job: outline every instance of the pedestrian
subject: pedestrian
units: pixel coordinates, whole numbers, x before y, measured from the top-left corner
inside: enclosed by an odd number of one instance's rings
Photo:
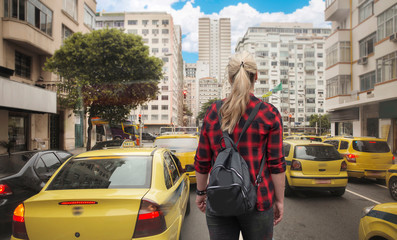
[[[206,209],[206,191],[208,179],[212,164],[220,150],[225,147],[222,131],[227,131],[234,142],[238,140],[239,135],[251,111],[261,100],[253,96],[254,84],[257,79],[257,66],[253,57],[248,51],[234,54],[230,59],[227,68],[230,83],[232,87],[231,94],[224,100],[220,109],[221,121],[220,124],[215,103],[210,106],[203,121],[198,148],[196,152],[195,161],[197,188],[196,204],[199,209],[206,214],[207,224],[211,240],[239,240],[240,230],[245,240],[273,239],[273,226],[279,223],[283,217],[284,190],[285,178],[285,161],[282,147],[283,129],[282,121],[279,111],[273,105],[263,102],[257,114],[240,141],[237,147],[240,154],[248,164],[251,182],[254,183],[260,167],[260,163],[264,154],[266,158],[262,174],[263,182],[258,184],[256,208],[252,211],[241,215],[228,217],[211,215]]]

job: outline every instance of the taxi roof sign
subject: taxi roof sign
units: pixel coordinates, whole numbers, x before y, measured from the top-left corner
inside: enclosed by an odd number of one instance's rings
[[[122,148],[131,148],[136,146],[134,141],[132,140],[125,140],[122,145]]]

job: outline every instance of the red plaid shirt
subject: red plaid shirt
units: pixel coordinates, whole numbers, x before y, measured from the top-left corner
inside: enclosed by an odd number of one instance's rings
[[[264,152],[266,153],[266,161],[262,175],[264,181],[259,184],[257,192],[257,210],[262,211],[268,209],[272,206],[274,199],[274,186],[270,174],[275,174],[285,172],[285,161],[282,146],[283,140],[282,119],[276,107],[268,103],[263,103],[253,121],[240,141],[238,148],[240,154],[248,164],[250,172],[251,182],[254,183],[260,167],[260,163]],[[204,119],[199,142],[195,158],[195,170],[200,173],[205,174],[209,173],[211,168],[211,161],[215,161],[220,150],[225,147],[224,140],[220,145],[221,137],[223,136],[217,114],[216,104],[215,103],[208,109]],[[236,126],[230,137],[236,142],[249,115],[257,103],[261,101],[251,94],[251,99],[244,114]]]

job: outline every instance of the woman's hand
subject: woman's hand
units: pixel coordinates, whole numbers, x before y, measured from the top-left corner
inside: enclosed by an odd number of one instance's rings
[[[274,204],[274,226],[278,224],[282,220],[283,216],[283,202],[276,201]]]
[[[196,201],[195,201],[197,206],[201,212],[202,211],[204,213],[205,213],[206,207],[206,202],[207,196],[205,195],[197,195],[196,197]]]

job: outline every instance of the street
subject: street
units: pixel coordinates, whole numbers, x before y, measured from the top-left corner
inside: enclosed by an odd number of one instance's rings
[[[333,239],[344,240],[358,239],[358,229],[362,208],[380,203],[393,202],[389,194],[388,190],[384,185],[371,180],[350,180],[345,194],[341,197],[335,197],[327,192],[299,192],[294,196],[290,198],[285,198],[285,211],[283,221],[275,227],[274,234],[274,239],[284,239],[299,240],[316,239],[329,240]],[[209,239],[205,219],[205,215],[199,211],[195,204],[195,185],[192,185],[190,193],[191,209],[190,215],[185,218],[182,229],[182,239],[187,240],[205,240]],[[2,233],[0,240],[4,240],[9,239],[9,233]]]
[[[347,240],[358,239],[358,228],[363,208],[380,203],[392,202],[394,201],[390,196],[387,188],[383,185],[371,180],[357,181],[359,180],[350,180],[346,192],[342,197],[335,197],[327,192],[299,192],[293,197],[289,198],[285,198],[284,215],[283,221],[274,228],[274,239],[306,240],[311,239],[332,240],[330,239]],[[189,240],[209,240],[208,231],[205,224],[205,215],[199,211],[194,204],[195,196],[194,187],[192,186],[190,197],[191,203],[191,214],[185,218],[182,230],[182,239]]]

